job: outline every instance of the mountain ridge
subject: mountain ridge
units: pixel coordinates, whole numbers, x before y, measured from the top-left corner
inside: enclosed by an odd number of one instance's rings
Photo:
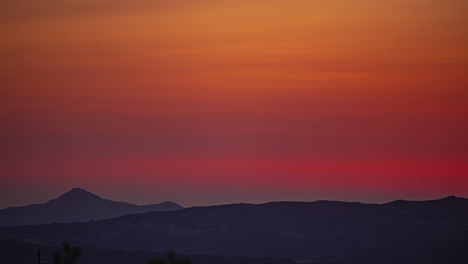
[[[84,223],[7,227],[0,228],[0,238],[26,239],[50,245],[56,245],[65,239],[77,245],[107,249],[121,249],[139,251],[163,251],[168,248],[173,248],[184,254],[202,254],[224,256],[266,257],[289,258],[299,261],[313,260],[319,263],[466,263],[468,256],[463,245],[468,244],[468,198],[443,198],[438,200],[401,202],[382,204],[367,204],[351,202],[320,201],[312,202],[274,202],[262,204],[236,204],[200,207],[192,207],[175,211],[130,214],[110,219]]]
[[[165,211],[178,210],[184,208],[173,202],[168,201],[157,204],[142,205],[142,206],[124,202],[118,202],[102,198],[97,195],[80,188],[74,188],[54,199],[52,199],[45,203],[14,207],[10,207],[0,210],[0,226],[31,225],[57,223],[64,223],[93,221],[117,217],[125,214],[140,213],[152,211]]]

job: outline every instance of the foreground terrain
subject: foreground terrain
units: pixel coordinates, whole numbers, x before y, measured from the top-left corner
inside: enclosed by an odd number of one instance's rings
[[[220,256],[268,257],[293,259],[302,263],[468,263],[468,200],[463,198],[448,197],[438,200],[417,202],[397,201],[383,205],[324,201],[312,202],[279,202],[255,205],[251,204],[239,204],[204,207],[195,207],[175,211],[134,214],[106,220],[83,223],[57,224],[9,227],[0,228],[0,238],[24,240],[57,247],[65,239],[75,245],[112,250],[163,252],[170,247],[184,254],[198,254]]]

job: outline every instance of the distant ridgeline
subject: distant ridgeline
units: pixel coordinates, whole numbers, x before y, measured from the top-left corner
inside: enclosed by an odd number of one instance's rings
[[[0,210],[0,226],[30,225],[37,224],[62,223],[82,222],[112,218],[128,214],[149,212],[154,211],[165,211],[178,210],[184,208],[177,204],[172,202],[165,202],[158,204],[140,206],[123,202],[117,202],[102,198],[96,195],[79,188],[75,188],[60,196],[44,204],[38,204],[19,207],[11,207],[6,209]]]
[[[185,256],[208,255],[234,257],[266,257],[292,259],[300,263],[349,263],[354,264],[397,263],[401,264],[428,263],[437,263],[464,264],[468,263],[468,200],[463,198],[448,197],[440,200],[424,201],[406,201],[400,200],[385,204],[369,204],[327,201],[309,202],[277,202],[262,204],[238,204],[190,208],[165,212],[152,212],[127,215],[111,219],[91,222],[29,226],[0,227],[0,238],[32,241],[57,248],[64,240],[85,248],[96,248],[110,250],[164,252],[171,247]],[[218,263],[232,263],[224,260]]]

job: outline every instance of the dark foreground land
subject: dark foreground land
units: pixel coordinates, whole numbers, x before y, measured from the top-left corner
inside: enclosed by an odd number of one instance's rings
[[[1,263],[26,264],[37,263],[38,259],[38,250],[40,250],[41,259],[41,263],[53,263],[53,257],[56,252],[60,251],[60,247],[51,247],[35,243],[12,240],[0,240],[0,252],[2,252]],[[79,258],[79,264],[132,264],[145,263],[149,259],[163,259],[167,256],[163,253],[135,251],[113,250],[106,250],[94,248],[82,248],[82,254]],[[293,260],[274,258],[259,258],[237,257],[207,256],[199,255],[189,255],[192,264],[216,264],[220,263],[233,264],[294,264]]]
[[[92,263],[105,263],[106,255],[111,259],[120,254],[128,254],[136,257],[131,259],[132,263],[142,263],[147,253],[136,253],[131,251],[165,252],[169,247],[185,255],[227,256],[231,259],[219,258],[216,263],[266,263],[261,259],[246,259],[240,262],[233,262],[232,257],[281,258],[292,259],[299,263],[462,263],[468,263],[468,200],[463,198],[449,197],[438,200],[417,202],[397,201],[383,205],[324,201],[314,202],[279,202],[256,205],[244,204],[189,208],[175,211],[134,214],[106,220],[82,223],[56,224],[8,227],[0,228],[0,238],[31,241],[53,247],[58,247],[65,239],[74,245],[101,249],[102,261]],[[276,263],[287,260],[270,259],[270,263]],[[120,257],[111,263],[125,263]],[[83,257],[87,254],[92,255],[93,250],[85,250]],[[193,256],[193,263],[209,263],[197,261]],[[6,249],[2,247],[1,254],[5,255]]]

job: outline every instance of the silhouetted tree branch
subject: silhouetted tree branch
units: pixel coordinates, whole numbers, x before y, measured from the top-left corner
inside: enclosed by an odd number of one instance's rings
[[[54,256],[54,263],[57,264],[76,264],[78,259],[81,254],[81,248],[77,247],[72,247],[68,242],[64,242],[63,245],[63,252],[61,252],[57,251]]]
[[[191,264],[191,262],[189,258],[183,257],[178,258],[173,250],[168,250],[167,253],[167,259],[162,258],[154,259],[147,260],[147,264]]]

